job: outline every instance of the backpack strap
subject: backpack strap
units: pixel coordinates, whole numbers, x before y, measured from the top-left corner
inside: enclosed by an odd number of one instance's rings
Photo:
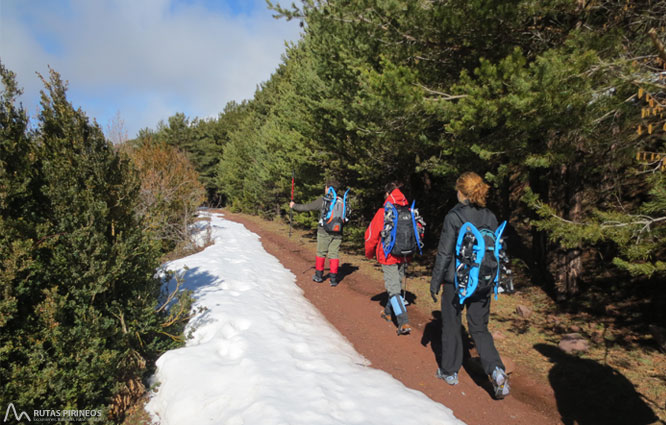
[[[346,204],[348,192],[350,191],[349,187],[345,192],[342,200],[343,202],[343,220],[346,220]]]
[[[386,258],[392,249],[395,243],[397,228],[398,213],[397,210],[393,204],[387,201],[384,207],[385,213],[385,218],[387,211],[391,211],[393,214],[392,227],[390,233],[389,243],[387,246],[382,240],[383,247],[383,251]]]
[[[498,266],[496,275],[494,279],[495,284],[494,287],[495,300],[497,300],[498,295],[499,277],[501,267],[500,250],[504,249],[502,242],[502,235],[506,225],[508,221],[504,220],[495,231],[495,249],[494,253]]]
[[[415,234],[417,245],[419,250],[419,254],[423,255],[422,254],[421,243],[419,234],[416,221],[414,214],[415,200],[413,200],[413,201],[410,208],[410,212],[412,220],[413,228]]]
[[[331,215],[333,211],[337,197],[336,191],[335,191],[333,187],[329,187],[328,189],[327,196],[332,194],[330,204],[328,210],[324,216],[324,220],[327,220]]]

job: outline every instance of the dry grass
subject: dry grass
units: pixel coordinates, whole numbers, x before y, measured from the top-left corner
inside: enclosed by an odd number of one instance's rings
[[[145,410],[145,406],[148,401],[147,397],[142,397],[130,409],[125,412],[125,418],[121,425],[151,425],[152,423],[150,416]]]
[[[182,258],[202,251],[213,244],[212,233],[210,226],[207,226],[202,236],[197,241],[192,234],[188,239],[181,242],[170,252],[163,256],[160,261],[162,263]],[[193,224],[200,223],[210,223],[210,217],[198,217],[193,220]]]

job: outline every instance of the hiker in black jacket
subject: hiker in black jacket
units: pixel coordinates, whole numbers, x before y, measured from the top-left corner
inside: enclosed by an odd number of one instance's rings
[[[442,332],[442,350],[441,361],[436,376],[451,385],[458,384],[458,373],[463,361],[463,344],[461,332],[461,319],[462,309],[466,306],[469,332],[473,339],[481,359],[482,367],[490,377],[496,398],[500,399],[509,394],[509,384],[505,369],[487,326],[490,312],[491,290],[474,294],[461,305],[455,286],[456,258],[456,241],[460,229],[465,222],[470,222],[478,228],[484,226],[494,232],[498,226],[497,218],[489,209],[485,208],[489,186],[475,172],[465,172],[456,181],[457,196],[459,203],[453,207],[445,217],[438,247],[438,251],[431,281],[430,291],[433,299],[436,303],[440,285],[444,287],[441,302]]]
[[[324,279],[323,275],[326,257],[328,256],[330,265],[330,269],[329,280],[330,286],[338,286],[337,275],[339,267],[339,250],[342,239],[342,233],[329,233],[324,228],[321,216],[317,230],[317,249],[315,267],[315,273],[313,276],[313,281],[322,283]],[[324,211],[324,206],[329,204],[332,200],[326,198],[330,187],[337,191],[339,184],[333,180],[328,180],[325,186],[325,195],[318,198],[307,204],[297,204],[291,201],[289,205],[294,211],[301,212],[319,210],[323,217]]]

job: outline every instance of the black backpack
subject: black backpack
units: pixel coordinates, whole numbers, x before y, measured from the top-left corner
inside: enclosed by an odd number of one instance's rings
[[[411,207],[405,206],[397,206],[387,201],[384,208],[384,226],[381,232],[381,239],[384,255],[388,256],[389,253],[395,256],[406,256],[421,253],[425,222],[414,207],[415,202],[412,203]]]

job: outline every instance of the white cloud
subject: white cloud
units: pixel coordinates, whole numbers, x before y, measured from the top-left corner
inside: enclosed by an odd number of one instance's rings
[[[0,7],[0,56],[5,66],[17,73],[20,84],[25,88],[24,102],[31,114],[35,111],[41,84],[34,74],[36,70],[45,75],[49,64],[70,84],[69,98],[75,106],[79,106],[104,126],[119,111],[132,138],[140,128],[151,127],[179,111],[192,118],[218,115],[228,101],[251,98],[258,84],[267,80],[280,62],[285,40],[295,41],[299,36],[298,23],[273,19],[262,1],[258,1],[250,14],[231,14],[231,7],[207,9],[201,4],[175,3],[171,0],[113,1],[72,0],[67,2],[3,0]]]

